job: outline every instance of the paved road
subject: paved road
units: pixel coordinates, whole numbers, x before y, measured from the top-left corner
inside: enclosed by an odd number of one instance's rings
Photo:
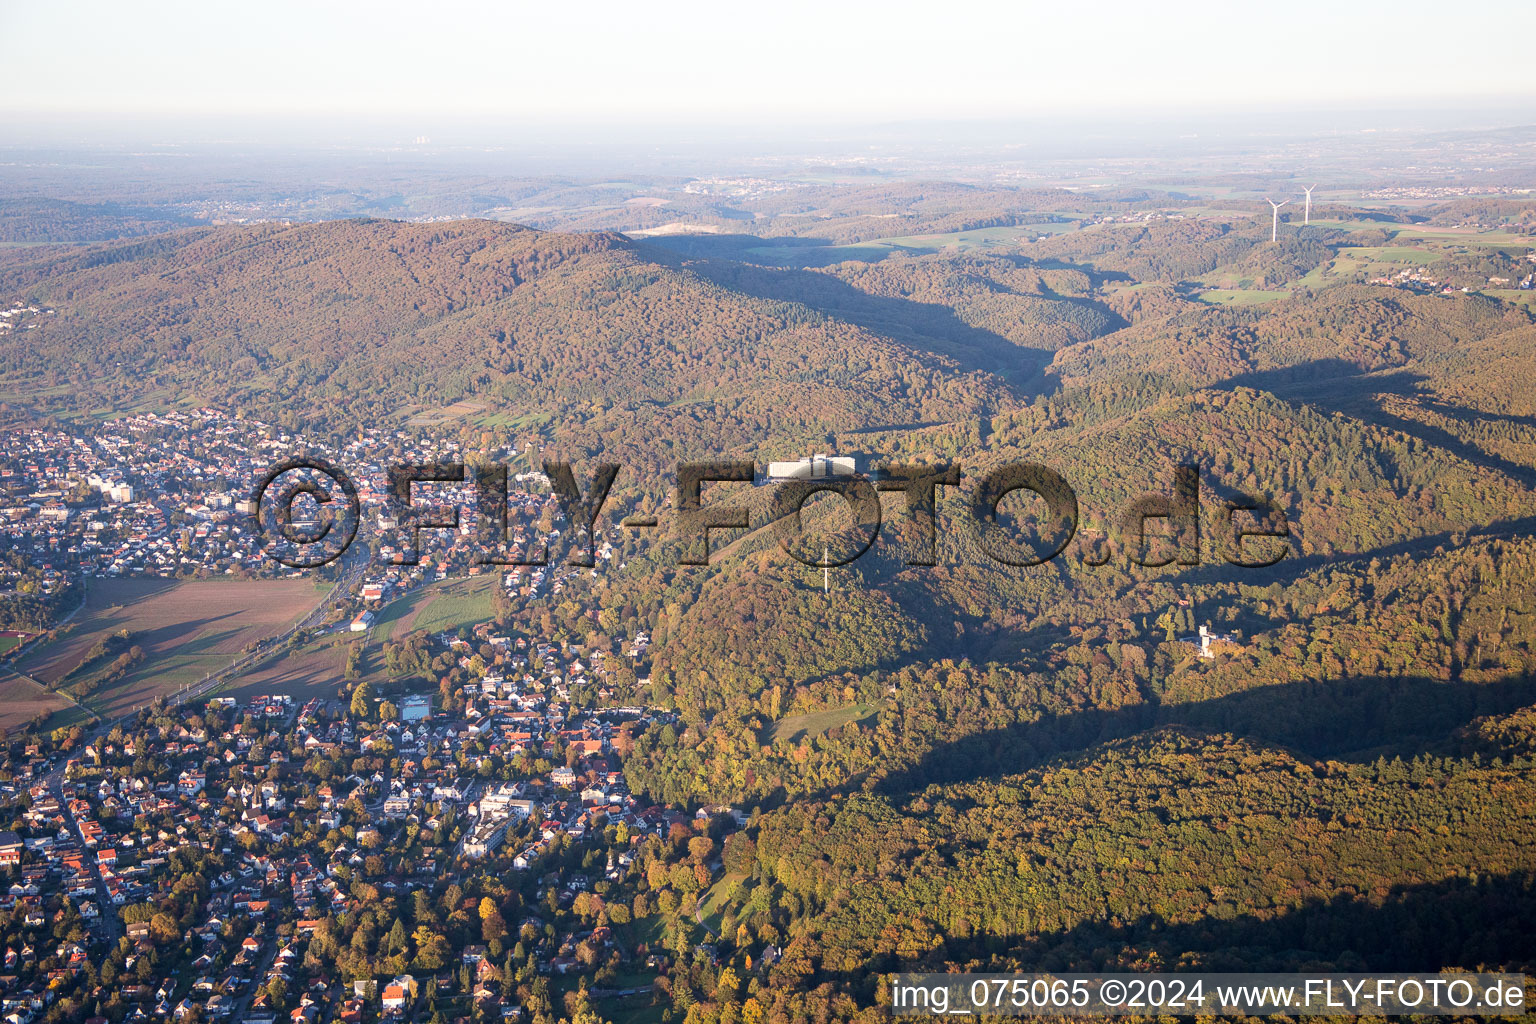
[[[110,901],[110,895],[98,863],[91,850],[87,847],[83,833],[63,793],[62,786],[62,771],[58,770],[57,776],[53,777],[50,786],[51,793],[59,802],[66,822],[82,852],[83,858],[96,887],[100,915],[97,920],[97,924],[111,947],[115,947],[122,934],[120,919]]]
[[[454,845],[453,856],[454,861],[463,856],[463,847],[473,831],[472,825],[480,821],[478,815],[469,820],[468,809],[478,800],[480,791],[486,783],[476,777],[465,792],[465,798],[458,806],[458,810],[463,811],[466,819],[464,830]]]
[[[277,942],[270,936],[261,936],[262,950],[259,960],[253,965],[252,979],[245,992],[235,1003],[231,1014],[227,1019],[237,1022],[243,1021],[247,1015],[252,1001],[257,993],[265,984],[268,973],[277,953]]]

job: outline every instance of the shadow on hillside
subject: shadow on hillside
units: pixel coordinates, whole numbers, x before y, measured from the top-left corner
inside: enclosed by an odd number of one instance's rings
[[[895,771],[875,783],[874,791],[892,797],[914,794],[933,784],[952,785],[1021,772],[1053,758],[1082,752],[1102,743],[1159,728],[1175,727],[1199,733],[1228,733],[1265,744],[1287,748],[1306,758],[1369,762],[1379,757],[1409,757],[1428,752],[1453,752],[1455,730],[1481,716],[1506,713],[1536,702],[1536,679],[1520,679],[1483,684],[1447,683],[1421,678],[1360,677],[1328,682],[1307,681],[1259,687],[1198,702],[1174,704],[1146,703],[1114,709],[1090,709],[1054,715],[936,745],[911,768]]]
[[[769,301],[798,303],[884,336],[900,340],[928,352],[954,358],[965,370],[986,372],[1003,377],[1016,388],[1029,392],[1043,380],[1042,373],[1053,359],[1053,350],[1018,345],[998,333],[966,323],[947,305],[874,295],[860,290],[830,275],[802,269],[777,269],[718,261],[694,263],[690,269],[720,286]]]
[[[1492,965],[1526,966],[1536,960],[1536,947],[1528,927],[1536,908],[1536,877],[1523,873],[1474,881],[1459,877],[1427,885],[1398,887],[1379,905],[1347,893],[1266,919],[1208,917],[1194,923],[1170,926],[1150,916],[1116,929],[1087,925],[1038,941],[1042,960],[1088,956],[1110,944],[1155,948],[1169,952],[1166,962],[1176,962],[1178,952],[1200,951],[1209,970],[1245,969],[1296,970],[1321,967],[1380,972],[1437,971],[1445,967]]]
[[[1151,914],[1127,923],[1094,922],[1016,942],[992,938],[950,939],[924,960],[927,966],[978,961],[984,966],[993,954],[1015,959],[1036,971],[1135,970],[1153,954],[1170,969],[1213,971],[1432,973],[1447,968],[1528,970],[1536,960],[1530,922],[1536,919],[1536,875],[1520,872],[1476,879],[1450,878],[1427,884],[1395,887],[1377,902],[1347,892],[1266,917],[1238,916],[1233,906],[1213,906],[1208,916],[1192,922],[1171,924]],[[892,971],[917,967],[885,956],[869,970]]]
[[[1431,552],[1438,548],[1448,549],[1474,541],[1494,539],[1513,540],[1536,536],[1536,515],[1499,521],[1487,525],[1414,537],[1357,552],[1344,551],[1303,555],[1290,554],[1272,566],[1250,568],[1214,561],[1187,569],[1176,577],[1181,586],[1225,582],[1256,586],[1290,583],[1319,568],[1378,559],[1385,561],[1401,555]]]
[[[1486,451],[1440,427],[1407,419],[1386,410],[1380,399],[1385,395],[1416,399],[1436,412],[1469,426],[1480,420],[1497,421],[1520,425],[1536,425],[1536,418],[1492,415],[1437,401],[1420,389],[1425,376],[1407,370],[1371,376],[1345,360],[1331,358],[1233,377],[1218,386],[1228,390],[1244,387],[1265,391],[1287,402],[1310,405],[1326,413],[1338,413],[1393,430],[1450,453],[1470,463],[1500,473],[1529,488],[1536,488],[1536,469]]]
[[[1536,416],[1487,412],[1449,403],[1430,394],[1421,394],[1420,399],[1422,403],[1440,413],[1463,422],[1473,422],[1478,420],[1530,427],[1536,427]]]
[[[1055,388],[1043,373],[1054,357],[1054,349],[1017,344],[999,333],[967,323],[948,305],[870,294],[828,274],[798,267],[775,267],[744,260],[751,243],[768,244],[754,236],[707,236],[685,239],[647,239],[657,260],[671,262],[688,259],[688,270],[722,287],[768,301],[797,303],[871,331],[912,345],[919,350],[954,358],[966,371],[981,371],[1001,376],[1020,394],[1047,393]],[[1044,292],[1037,298],[1087,310],[1107,319],[1105,334],[1127,325],[1116,313],[1090,300]],[[791,249],[812,249],[827,242],[823,239],[794,239]]]

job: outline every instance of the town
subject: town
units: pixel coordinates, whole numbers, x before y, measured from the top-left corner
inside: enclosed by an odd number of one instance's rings
[[[675,741],[675,716],[643,706],[579,707],[561,679],[583,667],[553,645],[489,635],[474,657],[459,638],[433,638],[450,670],[442,702],[420,695],[393,703],[358,685],[348,699],[215,696],[199,708],[158,705],[91,738],[78,728],[7,748],[1,792],[10,811],[9,829],[0,835],[0,862],[12,881],[0,904],[5,1020],[30,1022],[65,1004],[100,1019],[302,1021],[541,1019],[563,987],[567,1012],[584,1000],[616,995],[648,1001],[656,979],[708,975],[713,989],[727,973],[710,930],[695,917],[699,899],[750,846],[736,833],[747,821],[730,807],[666,808],[638,800],[625,784],[620,755],[638,744]],[[771,934],[758,944],[737,935],[743,961],[765,968],[779,955]],[[583,978],[579,988],[555,983],[567,976]]]
[[[599,573],[616,549],[601,540],[596,567],[521,566],[489,573],[497,614],[433,632],[375,630],[381,612],[458,574],[474,576],[468,531],[423,531],[417,564],[405,564],[383,494],[388,462],[460,457],[457,441],[424,442],[402,431],[366,431],[335,446],[309,445],[360,469],[367,542],[325,582],[330,588],[301,626],[254,643],[235,668],[283,662],[303,638],[347,644],[347,668],[291,692],[252,693],[234,670],[124,712],[89,701],[89,687],[68,686],[89,718],[9,736],[0,765],[0,860],[9,886],[0,900],[0,1018],[12,1024],[76,1017],[99,1021],[458,1021],[574,1019],[590,1004],[647,1006],[690,986],[750,994],[779,955],[776,934],[719,936],[701,908],[712,887],[735,885],[752,854],[733,808],[658,806],[629,791],[622,760],[639,746],[677,743],[683,724],[649,699],[647,634],[554,638],[500,625],[509,609],[529,607]],[[294,439],[279,428],[206,410],[115,419],[87,437],[57,427],[18,429],[0,465],[9,643],[4,672],[113,581],[275,580],[302,576],[265,559],[249,521],[251,483]],[[508,544],[524,552],[558,537],[565,519],[541,472],[516,473]],[[388,670],[353,673],[366,641]],[[471,501],[469,488],[445,488],[442,501]],[[141,637],[104,639],[112,653]]]

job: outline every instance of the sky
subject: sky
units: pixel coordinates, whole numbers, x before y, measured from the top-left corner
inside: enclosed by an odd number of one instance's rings
[[[1511,35],[1530,19],[1527,0],[1492,0],[1464,18],[1442,3],[1341,1],[1280,3],[965,2],[961,0],[742,3],[590,0],[558,3],[372,2],[365,4],[265,0],[261,3],[0,0],[0,34],[7,46],[0,67],[0,118],[31,121],[88,117],[338,120],[383,119],[422,124],[480,118],[529,123],[731,123],[1069,115],[1079,111],[1237,111],[1252,107],[1484,102],[1536,97],[1536,64],[1512,50]]]

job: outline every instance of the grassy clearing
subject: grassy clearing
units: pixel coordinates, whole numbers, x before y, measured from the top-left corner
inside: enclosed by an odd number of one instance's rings
[[[1315,289],[1321,288],[1328,284],[1335,271],[1334,263],[1327,263],[1314,268],[1294,283],[1296,287],[1302,289],[1306,288]]]
[[[436,426],[462,419],[471,419],[486,411],[486,403],[467,400],[460,400],[449,405],[432,409],[423,409],[410,416],[406,423],[412,426]]]
[[[370,634],[373,639],[380,641],[401,638],[412,631],[423,630],[432,633],[456,630],[492,619],[492,595],[499,582],[499,573],[430,584],[394,601],[381,611]]]
[[[71,704],[52,714],[43,728],[48,731],[63,728],[67,729],[76,725],[87,726],[95,723],[98,719],[89,710],[79,704]]]
[[[737,873],[726,873],[707,890],[699,904],[699,916],[703,924],[718,935],[720,928],[720,919],[723,908],[732,890],[747,879],[748,875]]]
[[[874,705],[863,703],[815,712],[787,716],[779,720],[771,729],[770,742],[784,740],[793,744],[855,721],[860,721],[874,715],[877,709]]]
[[[1515,289],[1484,289],[1481,293],[1509,302],[1523,305],[1536,312],[1536,291]]]
[[[603,1016],[613,1024],[661,1024],[666,1007],[659,1003],[652,1005],[651,995],[640,995],[621,1000],[603,1001],[602,1008]]]
[[[627,944],[630,949],[635,949],[642,945],[654,947],[663,941],[665,926],[665,916],[658,912],[647,917],[631,921],[628,925],[623,926],[620,930],[627,938]]]
[[[475,421],[485,426],[503,426],[522,431],[541,432],[555,420],[553,414],[524,412],[515,414],[510,411],[502,411],[480,417]]]

